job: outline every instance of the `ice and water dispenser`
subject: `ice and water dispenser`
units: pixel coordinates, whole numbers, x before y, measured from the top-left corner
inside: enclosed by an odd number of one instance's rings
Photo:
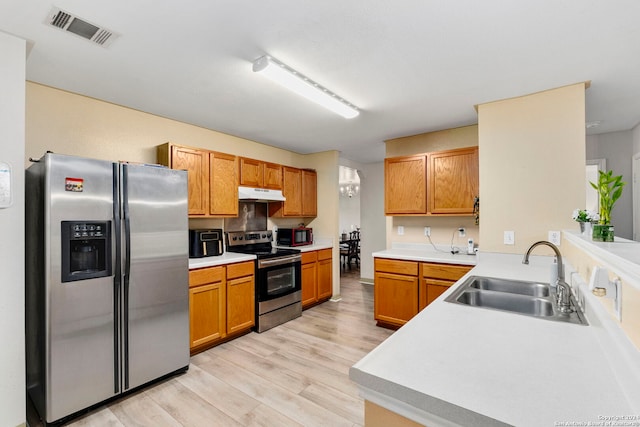
[[[62,252],[62,282],[68,282],[110,276],[111,272],[111,221],[61,221]]]

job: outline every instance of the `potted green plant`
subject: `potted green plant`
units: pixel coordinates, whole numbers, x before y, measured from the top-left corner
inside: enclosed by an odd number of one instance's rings
[[[597,184],[590,181],[591,186],[598,192],[599,202],[599,214],[600,218],[598,224],[593,226],[592,239],[595,241],[603,241],[610,242],[614,241],[614,227],[611,223],[611,214],[614,204],[621,196],[623,188],[626,183],[622,181],[622,175],[618,176],[613,176],[613,171],[611,170],[606,172],[600,171]]]
[[[579,223],[581,233],[586,236],[591,237],[592,235],[592,225],[599,220],[599,216],[598,212],[593,211],[584,209],[575,209],[573,212],[572,217],[575,221]]]

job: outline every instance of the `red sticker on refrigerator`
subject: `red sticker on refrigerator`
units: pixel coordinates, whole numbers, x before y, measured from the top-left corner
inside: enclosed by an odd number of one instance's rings
[[[84,180],[80,178],[72,178],[69,177],[65,178],[65,191],[78,192],[82,192],[83,190],[83,184]]]

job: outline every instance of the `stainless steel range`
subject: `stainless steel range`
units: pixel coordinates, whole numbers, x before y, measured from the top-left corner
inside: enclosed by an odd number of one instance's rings
[[[298,249],[280,249],[272,247],[273,235],[271,231],[240,231],[226,233],[227,252],[236,252],[256,255],[256,332],[262,332],[300,316],[302,311],[301,298],[301,255]]]

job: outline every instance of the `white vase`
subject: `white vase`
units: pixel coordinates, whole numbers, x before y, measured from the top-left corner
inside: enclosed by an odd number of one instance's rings
[[[584,237],[589,238],[593,237],[592,236],[592,223],[590,222],[580,222],[580,227],[581,233]]]

